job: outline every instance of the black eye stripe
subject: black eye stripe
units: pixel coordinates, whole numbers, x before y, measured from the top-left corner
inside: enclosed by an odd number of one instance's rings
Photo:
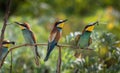
[[[27,27],[26,25],[22,24],[22,26]]]
[[[4,42],[1,44],[9,44],[9,42]]]
[[[60,22],[56,22],[56,25],[60,24]]]
[[[56,22],[57,25],[65,22],[57,21],[59,22]]]
[[[15,44],[15,42],[2,42],[2,44]]]
[[[57,24],[63,23],[61,22],[57,22]]]
[[[94,26],[92,25],[88,25],[84,28],[87,28],[91,26]]]

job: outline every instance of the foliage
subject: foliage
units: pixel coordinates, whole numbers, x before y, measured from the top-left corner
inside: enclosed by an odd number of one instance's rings
[[[73,65],[72,69],[74,69],[72,70],[77,72],[75,73],[80,73],[78,72],[84,73],[88,72],[93,73],[97,72],[99,73],[103,72],[107,73],[111,72],[109,73],[114,73],[112,72],[116,73],[120,72],[120,70],[118,70],[120,62],[119,58],[120,60],[119,54],[120,56],[120,49],[119,51],[120,47],[118,46],[114,46],[120,44],[118,40],[119,39],[115,39],[117,38],[111,33],[103,32],[105,33],[100,34],[102,35],[98,35],[97,34],[98,38],[93,38],[93,42],[95,40],[97,40],[97,43],[95,44],[93,43],[91,47],[92,48],[95,48],[93,49],[94,51],[94,52],[92,51],[91,53],[88,53],[87,52],[88,51],[84,51],[84,52],[79,49],[78,51],[77,49],[77,53],[79,50],[80,54],[81,52],[83,57],[81,57],[83,58],[79,57],[74,61],[70,64]],[[74,45],[74,43],[68,42],[70,43]],[[93,35],[95,34],[97,33],[93,33]],[[73,38],[69,38],[69,40],[71,39]],[[69,37],[71,36],[72,37],[70,34]],[[72,42],[74,41],[73,39]],[[86,56],[86,52],[87,53],[87,54]]]

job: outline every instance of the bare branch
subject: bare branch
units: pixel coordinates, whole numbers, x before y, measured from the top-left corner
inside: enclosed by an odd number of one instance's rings
[[[61,73],[60,68],[61,70],[61,46],[59,46],[59,54],[58,58],[57,67],[56,73]]]
[[[15,46],[11,48],[10,49],[6,54],[3,59],[1,64],[0,67],[1,68],[5,60],[5,59],[10,51],[11,51],[18,48],[26,46],[36,46],[34,45],[43,46],[47,46],[49,44],[43,43],[38,43],[36,44],[24,44],[16,46]],[[59,44],[61,45],[57,45],[57,47],[69,47],[69,48],[73,47],[77,48],[75,46],[67,45],[63,45]],[[81,50],[82,50],[82,49],[81,48]]]
[[[44,43],[40,43],[42,44],[24,44],[20,45],[10,48],[10,49],[6,54],[3,59],[0,65],[0,70],[2,66],[5,60],[5,59],[10,51],[11,51],[18,48],[26,46],[32,46],[37,45],[41,46],[39,45],[46,46],[48,45]]]
[[[46,43],[42,43],[40,44],[24,44],[20,45],[10,48],[11,49],[7,52],[0,65],[0,69],[1,68],[5,60],[5,59],[10,51],[14,50],[14,49],[26,46],[32,46],[37,45],[42,46],[40,45],[44,46],[48,46],[47,45]],[[63,45],[65,46],[61,45],[61,47],[69,47],[71,45]],[[59,45],[58,44],[58,46],[59,46]]]
[[[2,42],[4,38],[4,33],[6,28],[9,15],[10,11],[11,1],[13,0],[8,0],[7,4],[6,8],[7,6],[6,11],[6,13],[5,14],[3,26],[1,31],[0,40],[0,54],[1,52]]]
[[[12,73],[12,60],[13,62],[12,54],[12,50],[11,53],[11,62],[10,69],[10,73]]]

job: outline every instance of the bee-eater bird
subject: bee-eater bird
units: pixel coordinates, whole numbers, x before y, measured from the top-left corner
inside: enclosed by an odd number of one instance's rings
[[[5,56],[7,52],[9,47],[10,47],[10,44],[13,44],[14,46],[15,42],[7,40],[3,40],[1,49],[0,58],[0,65],[1,63],[1,62]]]
[[[31,44],[36,44],[36,38],[35,37],[34,33],[32,31],[28,23],[24,23],[14,22],[17,23],[19,26],[20,24],[20,27],[22,31],[24,38],[26,42],[26,43]],[[35,47],[32,47],[33,52],[35,56],[35,61],[37,66],[39,66],[39,60],[40,56],[38,52],[38,48],[37,45],[33,46]]]
[[[44,61],[47,61],[50,55],[50,54],[54,48],[57,44],[62,34],[62,29],[64,25],[64,21],[65,22],[68,20],[66,19],[64,20],[59,20],[55,22],[53,28],[51,32],[48,40],[48,44],[47,53],[45,58]]]
[[[94,29],[94,25],[99,23],[98,22],[97,20],[96,22],[92,23],[89,24],[85,26],[84,30],[83,30],[81,35],[77,35],[75,38],[76,44],[80,49],[84,49],[89,47],[88,46],[92,43],[92,40],[90,36],[92,32]],[[77,56],[77,51],[76,54]]]

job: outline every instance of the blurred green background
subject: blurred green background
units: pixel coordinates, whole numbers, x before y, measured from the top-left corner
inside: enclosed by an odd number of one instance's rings
[[[74,40],[74,36],[73,36],[75,32],[81,32],[85,26],[86,25],[92,22],[99,21],[99,26],[96,26],[95,29],[92,34],[93,43],[90,46],[91,49],[92,47],[94,51],[86,51],[82,52],[85,56],[80,59],[78,57],[77,60],[74,56],[74,51],[75,53],[76,49],[68,48],[62,48],[62,60],[61,73],[88,73],[86,72],[94,73],[98,72],[99,73],[120,73],[120,41],[119,43],[120,35],[120,1],[118,0],[67,0],[12,0],[12,2],[9,20],[8,21],[8,25],[6,29],[5,35],[5,39],[10,39],[8,40],[16,41],[16,45],[24,44],[25,42],[20,29],[14,22],[16,21],[21,22],[27,22],[30,24],[31,28],[36,35],[37,41],[39,43],[47,43],[49,34],[53,24],[57,18],[62,19],[66,19],[67,17],[68,21],[65,23],[65,27],[63,29],[63,35],[59,43],[64,45],[69,44],[73,38]],[[41,54],[40,67],[36,67],[34,61],[34,56],[32,53],[31,49],[28,47],[24,47],[17,49],[13,50],[13,73],[54,73],[56,72],[56,68],[58,55],[58,48],[56,47],[52,53],[48,61],[46,62],[43,61],[46,51],[47,47],[45,46],[39,46],[39,53]],[[5,14],[7,0],[0,0],[0,30],[1,30],[3,23],[4,14]],[[6,59],[4,66],[0,69],[0,73],[8,73],[10,69],[10,54],[9,54]]]

